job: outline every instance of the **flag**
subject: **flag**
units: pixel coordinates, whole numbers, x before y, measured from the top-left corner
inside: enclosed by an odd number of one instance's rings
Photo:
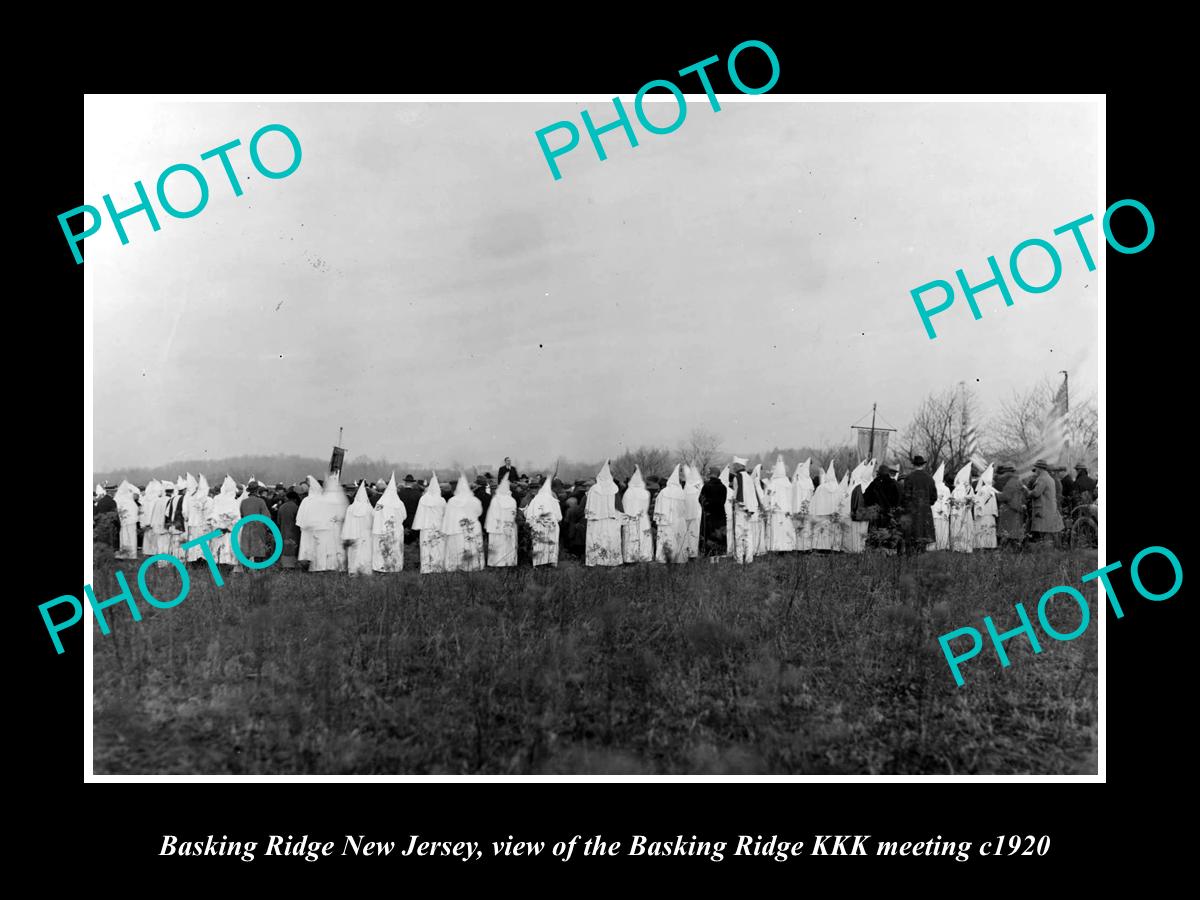
[[[970,420],[968,405],[966,401],[966,394],[964,389],[962,395],[961,437],[962,457],[969,461],[981,471],[986,468],[987,462],[982,456],[979,449],[979,440],[977,431],[974,424]]]
[[[1069,463],[1068,429],[1067,424],[1068,412],[1067,381],[1065,377],[1052,401],[1051,406],[1043,423],[1040,456],[1051,463],[1064,464]]]
[[[345,450],[346,449],[334,446],[328,471],[340,473],[343,465]]]
[[[871,445],[871,429],[858,428],[858,455],[860,459],[867,460],[874,458],[882,462],[886,459],[889,431],[876,429],[874,433],[873,449]]]

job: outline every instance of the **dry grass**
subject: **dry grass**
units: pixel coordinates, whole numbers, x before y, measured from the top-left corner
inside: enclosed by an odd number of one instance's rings
[[[1050,551],[1020,555],[930,553],[914,564],[886,556],[772,556],[743,568],[730,564],[644,565],[588,570],[576,564],[420,577],[412,559],[401,574],[358,579],[275,570],[232,578],[216,589],[204,570],[193,573],[193,593],[174,610],[145,609],[143,622],[118,621],[107,638],[95,631],[95,770],[99,773],[629,773],[1082,773],[1095,771],[1097,642],[1095,625],[1070,644],[1043,639],[1043,653],[1035,657],[1024,638],[1007,643],[1013,666],[1002,670],[990,648],[964,666],[966,687],[956,688],[936,636],[993,614],[1000,629],[1013,626],[1012,603],[1022,599],[1032,616],[1041,592],[1096,568],[1094,553]],[[96,575],[98,597],[116,594],[112,562],[102,562]],[[1079,619],[1066,602],[1057,628],[1070,632]],[[178,582],[164,574],[162,596],[173,596]]]

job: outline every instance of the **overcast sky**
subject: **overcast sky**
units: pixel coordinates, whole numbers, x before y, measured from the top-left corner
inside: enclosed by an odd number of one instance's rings
[[[1071,370],[1073,399],[1096,388],[1097,272],[1087,272],[1070,235],[1053,238],[1052,229],[1092,212],[1083,233],[1095,258],[1103,257],[1097,198],[1096,110],[1093,104],[915,104],[726,102],[716,114],[700,94],[677,132],[659,137],[638,129],[637,149],[618,130],[603,136],[609,159],[600,163],[583,132],[580,146],[558,160],[564,178],[553,180],[533,132],[589,109],[598,125],[612,118],[603,103],[156,103],[122,100],[86,117],[86,202],[100,207],[106,191],[120,209],[136,204],[135,178],[152,194],[159,172],[175,162],[193,163],[209,176],[209,206],[190,220],[161,216],[159,233],[140,214],[125,220],[131,243],[121,246],[109,221],[85,246],[94,288],[94,462],[97,470],[257,452],[325,456],[342,426],[349,454],[437,464],[610,457],[643,443],[675,444],[695,425],[716,431],[730,450],[850,442],[850,426],[878,402],[882,418],[901,428],[924,394],[967,380],[989,412],[1013,392],[1061,369]],[[994,289],[979,295],[983,319],[974,321],[963,299],[934,320],[938,339],[928,340],[908,291],[963,267],[975,284],[988,279],[988,254],[1005,266],[1013,246],[1031,236],[1051,240],[1063,255],[1063,278],[1049,293],[1026,295],[1009,280],[1016,305],[1008,309]],[[250,163],[247,146],[257,127],[278,121],[295,130],[304,160],[287,179],[267,180]],[[200,162],[200,153],[236,138],[243,142],[230,156],[246,193],[235,198],[217,160]],[[265,163],[281,169],[291,155],[278,133],[261,144]],[[1050,264],[1034,249],[1021,259],[1027,281],[1046,282]],[[193,205],[185,175],[174,175],[167,192],[182,209]],[[650,112],[654,121],[669,122],[674,103]]]

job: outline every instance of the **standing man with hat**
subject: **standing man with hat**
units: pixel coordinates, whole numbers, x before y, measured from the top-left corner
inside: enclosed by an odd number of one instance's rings
[[[1032,516],[1030,528],[1034,539],[1041,542],[1055,543],[1056,537],[1063,529],[1063,523],[1058,507],[1055,482],[1051,475],[1049,464],[1042,458],[1034,463],[1035,476],[1029,492],[1032,503]]]
[[[997,501],[998,511],[997,536],[1001,548],[1010,548],[1019,549],[1024,541],[1025,533],[1024,517],[1026,502],[1026,491],[1013,466],[1009,464],[1001,464],[996,471],[996,484],[1000,491]]]
[[[904,510],[902,520],[905,534],[906,550],[909,554],[924,552],[928,545],[935,540],[935,533],[932,508],[938,501],[938,492],[933,479],[925,470],[926,460],[919,454],[912,458],[913,470],[905,477],[902,498]]]

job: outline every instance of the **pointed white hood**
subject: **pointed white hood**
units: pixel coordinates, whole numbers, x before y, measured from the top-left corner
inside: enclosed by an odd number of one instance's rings
[[[971,463],[967,462],[958,472],[955,477],[954,486],[951,496],[957,500],[964,500],[971,496],[971,487],[970,483],[971,469]]]
[[[546,516],[553,522],[561,521],[562,515],[561,506],[552,491],[552,479],[546,475],[542,484],[534,497],[527,506],[525,510],[526,519],[529,520]]]
[[[403,520],[407,517],[407,510],[403,502],[399,497],[395,479],[394,471],[380,498],[375,506],[372,524],[372,533],[378,535],[386,534],[388,530],[388,522],[395,523],[391,526],[395,532],[399,532],[402,527]]]
[[[622,498],[622,506],[624,513],[628,516],[639,516],[647,513],[649,506],[649,493],[645,486],[644,480],[639,467],[635,465],[635,470],[629,481]]]
[[[365,480],[359,485],[352,503],[348,505],[343,523],[341,536],[343,541],[367,541],[371,538],[374,511],[366,491]]]
[[[484,525],[489,534],[501,532],[507,523],[515,522],[516,502],[512,495],[507,471],[500,481],[487,509]]]
[[[436,476],[436,472],[432,472],[430,480],[418,503],[418,507],[415,513],[412,528],[416,530],[428,530],[441,531],[446,502],[441,493],[440,485]]]
[[[442,528],[443,532],[450,535],[462,533],[466,530],[462,522],[478,521],[482,513],[482,505],[480,500],[474,496],[465,474],[461,473],[453,496],[446,504]]]

